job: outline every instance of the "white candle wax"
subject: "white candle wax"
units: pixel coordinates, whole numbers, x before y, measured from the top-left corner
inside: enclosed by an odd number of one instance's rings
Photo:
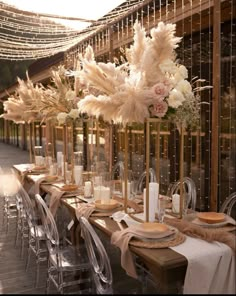
[[[180,195],[178,194],[173,194],[172,197],[172,212],[175,213],[179,213],[180,211]]]
[[[42,156],[35,156],[35,165],[38,166],[43,166],[44,164],[44,157]]]
[[[110,198],[110,189],[111,188],[107,187],[102,186],[101,191],[101,203],[105,204],[109,202]]]
[[[57,163],[59,167],[61,164],[61,160],[62,156],[63,156],[61,151],[58,151],[57,154]]]
[[[83,170],[83,166],[78,165],[79,166],[75,165],[77,166],[74,166],[74,176],[75,184],[79,186],[83,185],[82,184],[82,180],[83,180],[82,176]]]
[[[155,194],[155,190],[149,183],[149,205],[148,210],[149,222],[154,222],[155,220],[155,212],[156,208],[155,205],[157,201]],[[146,191],[146,187],[144,190],[144,218],[146,222],[147,220],[147,215],[146,206],[147,202]]]
[[[94,189],[93,195],[95,200],[101,200],[101,188],[104,186],[95,186]]]
[[[154,206],[155,212],[159,211],[158,210],[159,204],[158,200],[159,202],[159,184],[156,182],[150,182],[149,184],[149,188],[153,188],[154,192],[154,198],[153,196]]]
[[[92,188],[91,181],[87,181],[85,182],[84,191],[84,197],[91,197],[92,193]]]
[[[49,175],[54,175],[54,168],[53,164],[51,164],[49,170]]]

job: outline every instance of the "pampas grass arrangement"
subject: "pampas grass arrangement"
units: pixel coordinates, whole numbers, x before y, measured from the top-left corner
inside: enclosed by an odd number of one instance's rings
[[[78,106],[79,112],[98,117],[102,116],[107,121],[116,123],[143,122],[148,117],[169,118],[181,120],[186,125],[193,123],[191,114],[195,112],[195,119],[199,113],[199,98],[195,96],[194,91],[188,80],[188,72],[184,65],[179,64],[176,59],[175,50],[182,38],[175,36],[175,24],[166,24],[159,22],[156,28],[153,28],[150,33],[150,37],[146,35],[145,29],[136,21],[134,25],[134,43],[125,53],[126,62],[120,65],[113,63],[96,63],[92,47],[88,46],[85,52],[84,56],[80,56],[82,67],[80,74],[90,93],[78,102]]]

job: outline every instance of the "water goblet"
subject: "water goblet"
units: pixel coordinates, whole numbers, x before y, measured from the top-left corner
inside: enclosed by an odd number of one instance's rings
[[[166,206],[166,200],[164,198],[160,198],[160,196],[158,200],[157,215],[158,221],[159,223],[163,223],[164,222],[164,218]]]

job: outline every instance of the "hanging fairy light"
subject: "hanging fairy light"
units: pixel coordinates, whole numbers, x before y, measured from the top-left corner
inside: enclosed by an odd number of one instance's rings
[[[37,59],[50,56],[62,51],[65,51],[97,32],[107,27],[108,23],[118,20],[128,13],[131,10],[140,5],[143,5],[144,0],[129,0],[116,8],[97,21],[79,18],[74,18],[42,13],[37,13],[21,10],[15,7],[0,1],[0,59],[17,60]],[[64,26],[51,20],[52,18],[54,19],[77,20],[87,25],[85,28],[78,30]],[[104,37],[103,42],[106,41]]]

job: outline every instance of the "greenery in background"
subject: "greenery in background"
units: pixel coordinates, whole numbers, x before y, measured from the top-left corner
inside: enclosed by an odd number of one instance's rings
[[[9,87],[17,82],[17,77],[24,79],[26,78],[26,72],[29,66],[29,65],[33,62],[28,60],[26,61],[17,61],[1,60],[0,58],[0,91],[5,89]]]

